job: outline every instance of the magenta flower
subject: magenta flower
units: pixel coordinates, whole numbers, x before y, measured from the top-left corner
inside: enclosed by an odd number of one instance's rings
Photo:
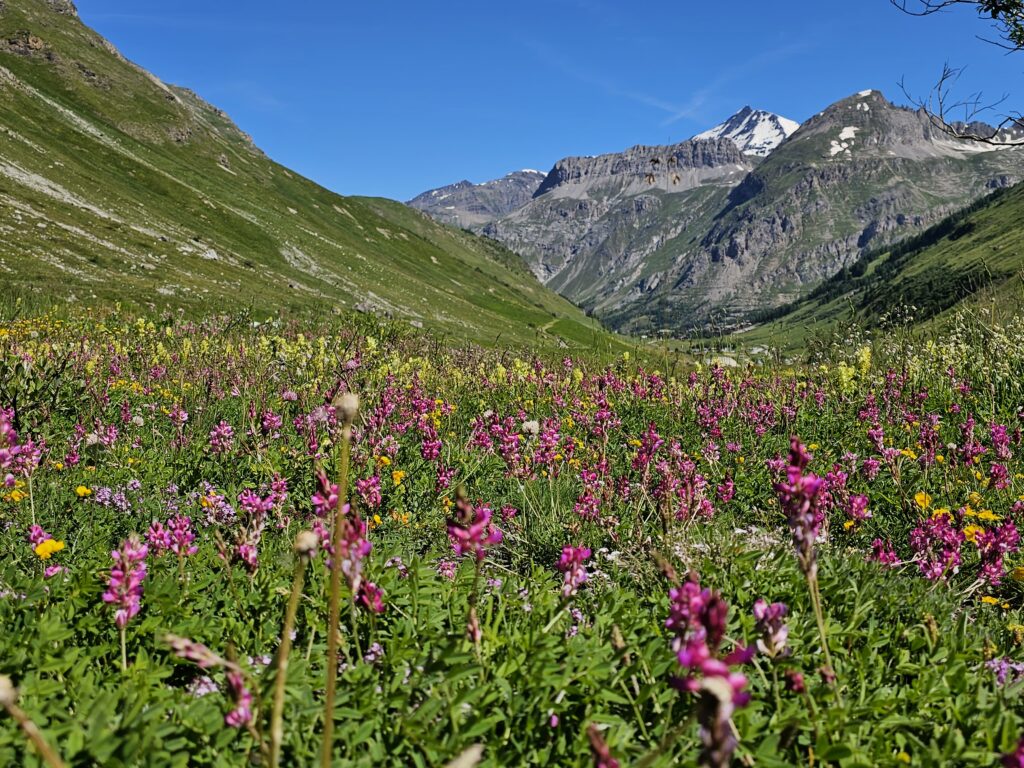
[[[448,535],[457,556],[473,555],[478,562],[484,559],[486,549],[501,542],[504,534],[491,522],[492,510],[486,505],[474,506],[467,500],[460,498],[456,505],[456,515],[448,521]]]
[[[703,765],[727,766],[737,743],[728,723],[735,709],[746,705],[750,697],[746,691],[747,677],[741,673],[730,670],[730,666],[750,661],[754,648],[739,648],[721,658],[717,655],[726,630],[728,606],[720,596],[709,589],[702,589],[694,574],[688,581],[670,591],[670,614],[665,626],[675,634],[672,646],[685,673],[683,677],[673,679],[673,684],[681,690],[698,694],[697,717],[700,724],[703,747],[701,761]]]
[[[49,540],[53,537],[39,525],[31,525],[28,538],[30,543],[33,547],[37,546],[45,541]]]
[[[811,458],[797,437],[792,436],[786,480],[775,483],[775,489],[790,528],[794,546],[801,568],[810,579],[816,576],[817,569],[814,546],[824,514],[821,508],[824,481],[814,473],[804,473]]]
[[[587,581],[589,576],[585,566],[585,561],[591,557],[591,549],[584,547],[567,546],[563,548],[561,556],[556,566],[558,570],[564,574],[564,581],[561,594],[566,598],[575,595],[579,587]]]
[[[786,646],[789,628],[783,621],[788,612],[787,606],[782,603],[773,603],[769,605],[765,600],[759,599],[754,603],[753,612],[756,622],[756,628],[761,636],[757,641],[757,646],[761,653],[773,659],[787,654],[789,650]]]
[[[453,560],[440,560],[437,565],[437,574],[451,581],[455,579],[457,568],[457,562]]]
[[[227,680],[228,694],[235,705],[233,709],[226,714],[224,719],[226,724],[231,727],[240,728],[247,726],[253,721],[253,713],[252,708],[253,696],[246,686],[244,677],[239,671],[227,671]]]
[[[140,611],[144,580],[147,572],[145,561],[149,548],[142,543],[138,537],[134,534],[122,542],[121,548],[110,553],[114,563],[108,583],[108,587],[102,596],[103,601],[116,607],[115,623],[121,630]]]
[[[222,420],[209,434],[209,447],[214,454],[223,454],[229,452],[233,446],[234,436],[234,430],[228,423]]]
[[[928,579],[933,581],[946,578],[950,573],[957,573],[961,560],[961,546],[965,538],[964,534],[952,523],[949,514],[933,516],[910,532],[910,547],[916,553],[920,571]]]
[[[877,538],[872,543],[872,552],[867,559],[891,567],[898,565],[900,562],[899,558],[890,542]]]
[[[379,476],[374,475],[365,479],[360,479],[356,481],[356,490],[359,494],[366,508],[373,510],[378,508],[382,502],[382,497]]]
[[[384,612],[385,608],[383,601],[383,591],[373,582],[364,581],[359,589],[357,601],[362,606],[373,613],[380,614]]]
[[[977,535],[976,542],[979,551],[980,563],[980,578],[995,586],[1000,584],[1004,571],[1003,556],[1015,553],[1019,547],[1020,538],[1018,530],[1012,521],[1008,520],[1001,525],[993,529],[987,530]]]
[[[1001,758],[1001,763],[1004,768],[1024,768],[1024,737],[1018,743],[1016,749],[1012,752],[1004,754]]]
[[[594,768],[620,768],[620,762],[614,758],[609,748],[597,727],[592,724],[588,728],[588,737],[590,742],[591,752],[594,763]]]
[[[318,477],[319,490],[313,495],[311,500],[317,515],[323,517],[336,508],[339,500],[339,490],[337,484],[330,482],[326,475],[321,473]]]

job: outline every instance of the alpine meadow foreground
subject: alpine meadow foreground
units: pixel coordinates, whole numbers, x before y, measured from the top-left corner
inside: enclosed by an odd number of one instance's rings
[[[531,358],[477,348],[441,349],[430,337],[364,320],[337,319],[327,326],[224,316],[195,322],[94,313],[71,319],[19,319],[0,326],[0,624],[0,765],[206,766],[322,764],[325,702],[330,698],[333,764],[435,766],[481,754],[481,765],[638,766],[705,765],[993,765],[1021,765],[1022,596],[1021,518],[1024,332],[971,320],[959,322],[943,338],[918,342],[899,333],[842,338],[810,366],[724,370],[719,367],[663,370],[625,358],[605,367],[579,359]]]

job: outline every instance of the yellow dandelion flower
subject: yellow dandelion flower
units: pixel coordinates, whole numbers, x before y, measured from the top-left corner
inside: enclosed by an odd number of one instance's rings
[[[1002,517],[996,514],[989,509],[985,509],[978,512],[978,517],[980,520],[991,521],[998,521],[1002,520]]]
[[[995,605],[999,604],[998,598],[991,596],[983,596],[980,598],[982,603],[986,604]]]
[[[918,491],[914,497],[915,503],[923,510],[928,509],[932,503],[932,496],[923,491]]]
[[[34,551],[40,559],[47,560],[54,554],[64,549],[65,545],[63,541],[59,541],[54,539],[48,539],[35,546]]]
[[[92,495],[92,490],[88,487],[83,485],[79,485],[75,490],[76,495],[80,498],[85,498]]]

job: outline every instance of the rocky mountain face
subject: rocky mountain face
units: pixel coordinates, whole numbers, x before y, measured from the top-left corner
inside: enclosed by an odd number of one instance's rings
[[[465,180],[443,187],[425,192],[407,202],[409,206],[425,212],[437,221],[465,228],[479,227],[514,211],[528,203],[544,180],[546,174],[538,170],[525,169],[508,174],[501,178],[477,184]]]
[[[558,162],[528,204],[505,217],[487,225],[481,230],[522,255],[533,271],[550,286],[577,302],[597,304],[609,292],[642,279],[659,247],[684,230],[708,199],[723,195],[752,169],[751,161],[728,139],[683,142],[672,146],[636,146],[624,152],[593,157],[572,157]]]
[[[797,132],[754,169],[728,195],[723,206],[693,242],[673,244],[670,266],[663,272],[657,290],[644,292],[640,286],[608,309],[620,325],[639,331],[707,322],[712,317],[739,324],[747,313],[794,299],[867,252],[917,232],[994,189],[1010,185],[1024,178],[1024,151],[955,140],[936,128],[925,113],[891,105],[879,91],[864,91],[835,104],[804,123]]]
[[[666,147],[636,147],[621,153],[559,161],[525,205],[478,228],[522,255],[540,280],[618,328],[636,333],[677,332],[714,321],[718,327],[744,324],[746,315],[793,300],[865,253],[915,233],[991,191],[1024,179],[1024,148],[997,147],[954,139],[933,125],[927,114],[893,105],[880,92],[866,90],[838,102],[799,126],[776,116],[746,108],[722,124],[689,141]]]
[[[695,139],[710,139],[725,138],[730,139],[745,153],[763,157],[767,155],[799,128],[799,123],[775,114],[746,106],[726,121],[693,137]]]

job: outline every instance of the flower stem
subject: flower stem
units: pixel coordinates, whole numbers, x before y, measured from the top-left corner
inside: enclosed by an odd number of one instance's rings
[[[327,682],[325,700],[325,716],[321,763],[322,768],[330,768],[333,748],[333,726],[338,660],[338,637],[340,621],[340,603],[341,549],[342,527],[344,523],[344,510],[347,491],[351,435],[351,417],[346,417],[343,427],[339,475],[338,496],[332,533],[332,545],[333,549],[330,578],[329,607],[329,622],[327,632],[328,647],[327,662]]]
[[[283,739],[283,713],[287,673],[292,641],[291,634],[294,627],[298,606],[302,591],[306,561],[299,556],[296,560],[292,589],[288,604],[278,652],[271,720],[269,768],[278,768],[280,757],[281,743]]]
[[[119,628],[121,658],[122,672],[127,672],[126,634],[126,627],[123,626]]]
[[[837,702],[840,708],[844,708],[844,703],[835,674],[835,668],[833,664],[829,648],[821,596],[818,584],[817,575],[813,573],[808,573],[807,578],[813,607],[821,641],[823,654],[828,670],[832,677],[831,686],[836,697]]]
[[[46,741],[36,725],[19,706],[13,703],[5,703],[5,708],[10,715],[18,724],[36,750],[50,768],[64,768],[64,763],[50,744]]]

